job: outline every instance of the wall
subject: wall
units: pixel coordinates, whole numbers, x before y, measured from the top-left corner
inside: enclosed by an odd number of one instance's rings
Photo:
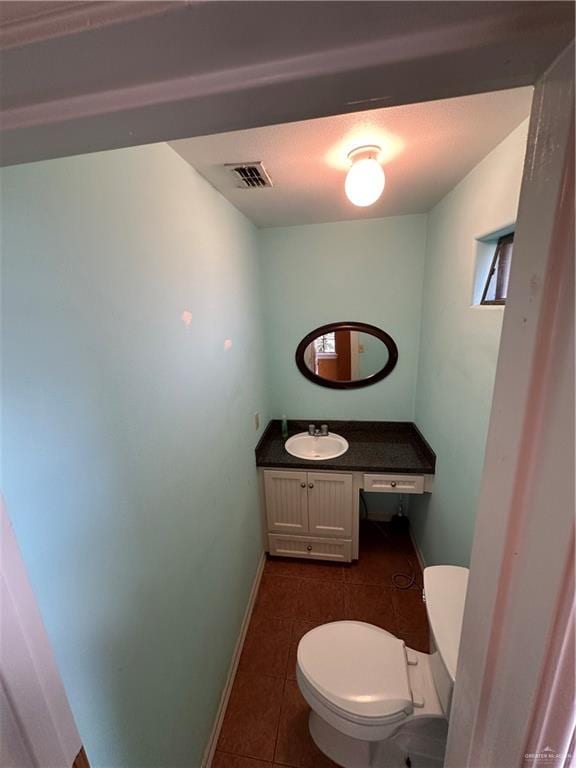
[[[447,563],[467,565],[469,561],[504,309],[503,307],[471,307],[477,243],[475,239],[506,227],[515,221],[526,145],[527,120],[516,129],[469,173],[429,214],[415,421],[437,454],[437,471],[433,495],[411,499],[410,514],[414,535],[427,564]]]
[[[426,232],[426,215],[415,215],[380,219],[267,229],[261,232],[262,266],[269,392],[271,413],[275,417],[299,418],[413,420]],[[351,391],[330,390],[313,384],[302,376],[295,366],[294,355],[298,343],[311,330],[326,323],[340,320],[357,320],[380,326],[392,335],[399,347],[399,362],[392,374],[374,386]]]
[[[256,229],[165,144],[9,168],[2,171],[3,341],[3,491],[81,735],[94,768],[197,768],[211,727],[261,549],[253,448],[259,436],[252,427],[255,410],[267,422],[262,375]],[[182,320],[183,310],[192,313],[189,327]]]

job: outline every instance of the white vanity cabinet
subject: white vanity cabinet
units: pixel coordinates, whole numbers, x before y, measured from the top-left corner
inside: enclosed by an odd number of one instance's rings
[[[261,494],[264,511],[264,529],[265,547],[271,555],[349,562],[359,557],[360,490],[368,492],[407,494],[419,494],[432,492],[433,475],[402,474],[396,473],[373,473],[362,471],[347,471],[337,472],[326,470],[308,471],[304,469],[292,469],[260,467]]]
[[[331,560],[350,561],[352,557],[352,543],[355,514],[353,473],[299,471],[267,469],[263,471],[263,484],[269,554]]]

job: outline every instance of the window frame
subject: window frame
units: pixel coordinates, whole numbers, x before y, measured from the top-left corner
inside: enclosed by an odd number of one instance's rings
[[[317,357],[337,357],[336,348],[335,332],[333,331],[322,335],[317,338],[314,343]],[[319,344],[317,342],[327,337],[328,335],[333,337],[331,341],[334,348],[333,350],[323,350],[319,349]]]
[[[480,301],[480,306],[500,306],[505,305],[507,296],[507,286],[503,285],[505,275],[509,270],[513,249],[508,246],[513,246],[514,240],[514,232],[511,232],[498,238],[495,250],[488,273]],[[496,271],[495,299],[486,299],[487,294]],[[506,294],[503,293],[506,288]]]

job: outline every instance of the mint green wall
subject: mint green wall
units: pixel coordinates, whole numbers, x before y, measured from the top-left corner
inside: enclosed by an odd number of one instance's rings
[[[259,436],[252,427],[255,410],[266,424],[261,357],[257,230],[165,144],[14,167],[2,171],[3,385],[3,490],[77,722],[93,768],[197,768],[207,739],[262,547],[253,448]],[[189,328],[181,320],[184,309],[193,315]],[[224,339],[232,339],[232,349],[224,350]]]
[[[273,417],[306,418],[413,420],[426,232],[426,215],[415,215],[379,219],[265,229],[260,234],[270,408]],[[349,391],[332,390],[317,386],[303,377],[295,367],[294,356],[298,343],[308,332],[321,325],[340,320],[357,320],[377,325],[391,334],[399,348],[399,364],[389,377],[370,387]]]
[[[465,565],[469,562],[504,308],[471,307],[475,261],[478,246],[476,239],[503,228],[515,221],[522,174],[527,132],[527,120],[511,134],[476,166],[429,214],[416,406],[416,422],[438,455],[434,492],[428,496],[411,498],[410,515],[415,537],[427,564],[449,563]]]

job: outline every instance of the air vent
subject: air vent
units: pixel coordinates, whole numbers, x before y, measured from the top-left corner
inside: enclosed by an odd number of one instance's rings
[[[272,187],[272,182],[261,161],[251,163],[230,163],[225,166],[232,173],[236,187],[244,189],[255,189],[259,188]]]

